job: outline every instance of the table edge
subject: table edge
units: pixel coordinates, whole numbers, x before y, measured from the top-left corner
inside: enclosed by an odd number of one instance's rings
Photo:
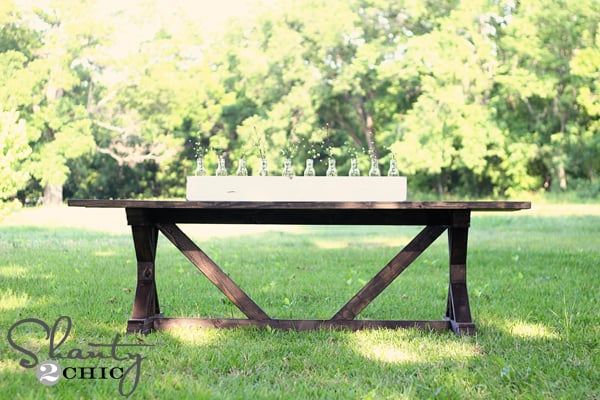
[[[330,201],[294,202],[234,201],[199,201],[177,200],[156,200],[96,199],[69,199],[66,204],[70,207],[105,208],[171,209],[299,209],[380,209],[425,210],[461,210],[484,211],[515,211],[531,208],[531,202],[527,201],[411,201],[385,202],[350,202]]]

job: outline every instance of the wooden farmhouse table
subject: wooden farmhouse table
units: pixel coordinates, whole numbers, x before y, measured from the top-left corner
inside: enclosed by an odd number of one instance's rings
[[[132,314],[127,326],[127,333],[143,332],[185,326],[225,328],[250,326],[300,330],[340,328],[355,330],[373,328],[396,328],[413,327],[441,331],[450,329],[459,335],[475,333],[475,327],[471,316],[467,286],[467,246],[471,212],[486,211],[512,211],[531,208],[531,202],[503,201],[459,202],[228,202],[125,200],[75,200],[68,200],[68,206],[99,208],[123,208],[132,231],[137,263],[137,283]],[[178,224],[260,224],[311,225],[408,225],[424,227],[405,247],[328,320],[296,320],[271,318],[217,265],[179,228]],[[424,251],[445,231],[447,231],[449,255],[449,283],[445,316],[440,320],[363,320],[355,318]],[[159,232],[172,242],[198,269],[240,309],[247,319],[211,318],[167,318],[161,313],[155,276],[157,241]]]

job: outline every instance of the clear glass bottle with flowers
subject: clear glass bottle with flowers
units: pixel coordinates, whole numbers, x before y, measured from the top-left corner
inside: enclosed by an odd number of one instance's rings
[[[327,134],[326,138],[322,144],[324,151],[327,156],[327,169],[325,175],[328,176],[334,177],[338,175],[335,156],[334,155],[334,151],[333,146],[329,145],[330,139],[328,133],[328,124],[326,124]]]
[[[206,176],[207,173],[205,168],[204,159],[205,155],[207,152],[207,148],[203,147],[200,143],[196,143],[194,147],[196,159],[196,163],[195,174],[197,176]]]
[[[255,136],[255,144],[257,149],[259,153],[259,161],[258,176],[269,176],[269,172],[268,163],[266,156],[266,150],[264,142],[263,137],[257,133],[256,127],[253,127]]]
[[[217,166],[216,172],[216,176],[227,176],[228,174],[225,162],[225,159],[223,155],[219,156]]]
[[[306,146],[307,148],[307,153],[306,166],[304,172],[304,176],[315,176],[316,174],[314,167],[314,160],[319,158],[320,154],[317,149],[316,150],[315,144],[310,144]]]
[[[291,159],[286,158],[285,160],[284,158],[284,165],[282,171],[282,176],[284,176],[291,177],[295,175],[293,169]]]
[[[306,160],[306,167],[303,174],[305,176],[315,176],[315,172],[314,165],[313,166],[314,160],[311,158],[310,158]]]
[[[370,161],[370,165],[369,176],[379,176],[381,175],[379,167],[378,159],[374,157],[371,157]]]
[[[379,161],[375,143],[372,140],[369,145],[369,151],[368,151],[370,162],[370,168],[368,174],[370,176],[381,176],[381,174],[379,166]],[[373,137],[373,136],[371,132],[369,132],[369,136]]]
[[[355,157],[354,157],[350,159],[351,163],[351,164],[349,172],[349,176],[359,176],[361,175],[360,171],[358,167],[358,159]]]
[[[326,176],[337,176],[337,173],[336,162],[335,158],[331,157],[332,158],[328,158],[328,167],[326,171]]]
[[[353,144],[349,142],[344,142],[344,151],[349,155],[350,159],[350,167],[348,175],[351,176],[360,176],[361,174],[358,165],[358,157],[359,151],[364,153],[364,148],[358,148]]]
[[[248,172],[246,166],[246,159],[243,157],[238,160],[238,167],[236,171],[236,176],[248,176]]]
[[[390,161],[390,166],[388,172],[388,176],[400,176],[399,171],[397,167],[397,161],[394,155],[392,155],[392,159]]]
[[[261,158],[260,161],[258,175],[261,176],[269,176],[269,172],[267,159],[265,158]]]
[[[292,161],[298,149],[297,140],[293,132],[290,134],[290,138],[284,147],[282,148],[281,153],[284,159],[283,163],[282,176],[286,176],[291,177],[295,175],[293,168]]]

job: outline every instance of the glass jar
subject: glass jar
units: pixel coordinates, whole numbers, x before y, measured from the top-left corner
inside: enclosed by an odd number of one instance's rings
[[[228,174],[225,163],[225,159],[223,157],[219,157],[216,171],[216,176],[227,176]]]
[[[360,171],[358,167],[358,162],[357,158],[352,158],[351,160],[351,164],[349,172],[349,176],[359,176],[361,175]]]
[[[379,167],[378,159],[376,158],[371,158],[371,164],[369,172],[369,176],[379,176],[381,175]]]
[[[397,168],[397,160],[395,159],[391,159],[390,162],[390,166],[388,172],[388,176],[399,176],[399,172]]]
[[[269,175],[268,164],[267,159],[263,158],[261,159],[260,160],[260,165],[258,175],[261,176],[267,176]]]
[[[337,176],[336,161],[334,158],[329,158],[328,161],[328,168],[326,172],[326,176]]]
[[[284,159],[284,164],[282,172],[282,176],[285,176],[290,177],[294,176],[294,172],[292,166],[291,160],[289,159]]]
[[[196,160],[196,164],[195,175],[198,176],[205,176],[206,174],[206,170],[204,164],[204,160],[202,156],[198,156]]]
[[[306,162],[306,167],[304,171],[304,176],[315,176],[315,172],[313,164],[313,159],[307,159]]]
[[[246,160],[243,158],[242,158],[238,160],[238,167],[236,172],[236,176],[247,176],[248,174],[248,172],[246,166]]]

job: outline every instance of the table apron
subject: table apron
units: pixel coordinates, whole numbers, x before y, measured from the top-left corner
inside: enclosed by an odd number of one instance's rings
[[[421,226],[425,225],[462,226],[468,225],[470,217],[470,210],[460,209],[455,210],[385,209],[243,209],[176,209],[126,208],[128,225],[165,224],[258,224],[291,225],[406,225]]]

